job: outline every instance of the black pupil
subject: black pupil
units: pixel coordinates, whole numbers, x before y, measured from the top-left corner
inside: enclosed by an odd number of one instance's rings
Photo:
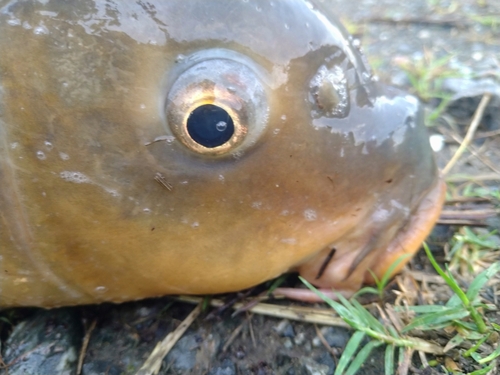
[[[233,121],[229,114],[223,109],[215,105],[207,104],[198,107],[192,111],[187,121],[187,130],[192,139],[199,144],[208,148],[212,148],[223,145],[225,143],[231,138],[234,133],[234,126]]]

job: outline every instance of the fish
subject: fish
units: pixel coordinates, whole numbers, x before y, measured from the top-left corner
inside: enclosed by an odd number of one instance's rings
[[[417,98],[377,81],[353,37],[346,32],[327,3],[320,1],[252,1],[194,0],[102,1],[13,0],[0,2],[0,307],[33,306],[47,307],[127,301],[174,294],[212,294],[243,290],[288,272],[297,272],[319,288],[351,294],[402,257],[396,273],[418,249],[438,218],[444,195],[444,184],[435,163]]]

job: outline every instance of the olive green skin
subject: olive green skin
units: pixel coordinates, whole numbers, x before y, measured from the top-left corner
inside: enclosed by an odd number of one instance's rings
[[[54,306],[130,300],[177,293],[203,294],[236,291],[268,280],[314,259],[314,255],[355,233],[360,242],[370,242],[374,232],[386,233],[380,243],[388,243],[420,204],[421,200],[440,183],[416,99],[373,81],[358,50],[352,46],[351,39],[329,11],[301,1],[149,1],[147,7],[132,1],[117,1],[113,9],[103,1],[82,0],[72,2],[3,1],[0,16],[0,306]],[[174,137],[164,109],[171,83],[182,71],[184,57],[207,51],[240,55],[260,72],[268,106],[267,122],[253,142],[219,156],[199,154]],[[311,80],[329,57],[340,54],[349,88],[349,111],[342,117],[318,115],[311,100]],[[338,248],[331,262],[342,265],[343,254],[352,260],[362,248]],[[369,259],[383,259],[382,245]],[[352,271],[349,261],[343,265],[348,279]],[[361,276],[371,266],[361,261]],[[168,189],[155,179],[160,173]]]

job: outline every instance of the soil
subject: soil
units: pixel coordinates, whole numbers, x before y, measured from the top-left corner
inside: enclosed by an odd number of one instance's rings
[[[361,42],[362,47],[380,80],[413,91],[412,83],[402,67],[408,62],[426,61],[427,65],[444,57],[446,69],[454,70],[460,81],[440,80],[439,90],[448,89],[455,96],[447,111],[430,131],[437,134],[445,133],[445,147],[436,154],[442,168],[459,146],[451,139],[448,130],[463,136],[486,86],[494,94],[478,132],[492,134],[473,143],[484,159],[500,169],[500,134],[494,132],[500,129],[500,3],[495,0],[418,0],[413,1],[387,0],[328,0]],[[15,309],[2,312],[2,359],[9,367],[1,373],[18,374],[74,374],[85,333],[89,336],[81,375],[101,375],[135,374],[160,340],[178,326],[195,307],[168,297],[116,305],[108,304],[58,309],[47,311],[39,309]],[[268,374],[309,375],[333,374],[340,356],[351,334],[346,328],[317,325],[245,312],[234,315],[232,310],[221,311],[208,307],[195,321],[163,361],[159,374],[262,375]],[[457,177],[466,174],[470,176],[496,175],[491,167],[466,153],[449,175]],[[442,259],[442,246],[456,230],[454,226],[438,225],[431,240],[437,250],[436,255]],[[443,285],[436,284],[420,291],[416,299],[422,301],[428,298],[435,303],[445,299],[449,294]],[[362,374],[384,374],[383,351],[375,351],[363,366]],[[434,275],[425,256],[421,254],[411,262],[410,270]],[[499,216],[491,216],[476,222],[484,230],[499,228]],[[499,173],[490,180],[479,184],[498,192]],[[445,373],[441,365],[415,373]],[[481,24],[479,16],[484,21],[491,16],[496,16],[496,24]],[[291,285],[300,284],[294,275],[284,281]],[[460,193],[466,180],[452,184]],[[394,301],[397,294],[390,290],[386,294],[389,301]],[[440,100],[429,98],[428,107],[434,108]],[[253,294],[266,290],[269,284],[257,287]],[[418,356],[414,356],[413,368],[421,366]],[[238,294],[220,297],[226,300],[238,298]],[[277,301],[278,304],[297,305],[289,301]],[[493,290],[486,298],[496,301]],[[499,321],[497,313],[491,313],[490,318]],[[462,371],[469,371],[468,365],[462,363]],[[320,336],[324,338],[330,349],[321,341]]]

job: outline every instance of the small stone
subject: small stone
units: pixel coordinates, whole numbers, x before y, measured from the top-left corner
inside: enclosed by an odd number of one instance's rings
[[[323,345],[319,337],[318,338],[317,336],[313,338],[312,342],[312,346],[316,348],[319,347],[321,347]]]
[[[350,337],[346,329],[333,327],[325,327],[321,329],[321,333],[322,333],[329,346],[333,347],[337,347],[344,348],[347,343]]]
[[[287,337],[291,338],[295,337],[295,333],[293,327],[289,321],[285,319],[281,321],[273,328],[281,337]]]
[[[193,369],[196,364],[196,357],[198,346],[197,338],[195,334],[188,333],[181,338],[167,356],[164,360],[164,366],[170,364],[173,369],[180,372],[183,371],[189,371]]]
[[[300,362],[302,365],[304,370],[307,375],[330,375],[331,373],[329,367],[329,366],[317,363],[317,362],[310,358],[306,357],[302,357],[300,358]]]
[[[305,334],[302,332],[301,332],[297,334],[294,340],[295,344],[299,346],[303,344],[305,341]]]
[[[219,366],[210,370],[209,375],[235,375],[236,373],[236,369],[234,363],[229,359],[224,359],[222,362],[221,366]]]
[[[71,375],[76,372],[77,361],[83,335],[81,324],[79,320],[71,309],[60,309],[49,311],[41,310],[26,320],[16,325],[12,333],[7,340],[2,354],[5,363],[13,362],[8,371],[8,375],[50,375],[54,374]],[[23,360],[14,361],[22,356]]]
[[[285,338],[283,342],[283,346],[287,349],[289,349],[293,348],[293,343],[291,339],[289,338]]]

